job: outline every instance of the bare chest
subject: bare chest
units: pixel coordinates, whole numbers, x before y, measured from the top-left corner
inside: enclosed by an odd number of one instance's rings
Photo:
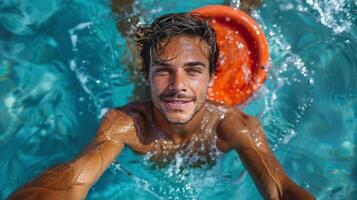
[[[184,162],[188,165],[193,166],[198,166],[207,163],[215,162],[214,161],[217,156],[219,152],[217,148],[216,141],[216,137],[214,132],[207,131],[194,134],[191,139],[188,143],[181,145],[175,144],[171,141],[167,140],[155,140],[150,146],[150,150],[144,154],[145,156],[156,163],[162,165],[173,163],[179,161]]]
[[[207,163],[213,162],[219,153],[216,142],[217,142],[216,127],[216,121],[212,118],[207,118],[202,123],[202,125],[197,133],[193,134],[189,141],[184,144],[176,144],[172,141],[164,138],[160,139],[156,139],[152,140],[149,144],[144,145],[140,144],[133,148],[133,150],[140,154],[143,154],[151,160],[160,165],[167,164],[174,162],[179,159],[189,165],[198,166]]]
[[[196,133],[194,133],[188,141],[183,144],[176,144],[166,137],[161,137],[159,132],[148,125],[140,127],[144,127],[139,129],[139,135],[135,143],[129,145],[137,154],[144,154],[151,160],[157,163],[165,164],[173,161],[178,157],[184,161],[191,165],[198,165],[211,162],[215,159],[220,152],[217,147],[217,136],[216,132],[217,124],[223,113],[213,105],[212,107],[207,107],[207,111]]]

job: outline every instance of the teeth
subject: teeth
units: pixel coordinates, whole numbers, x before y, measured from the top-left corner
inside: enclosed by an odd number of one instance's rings
[[[182,104],[190,102],[188,101],[166,101],[169,103],[178,104]]]
[[[169,103],[182,104],[186,102],[180,101],[172,101]]]

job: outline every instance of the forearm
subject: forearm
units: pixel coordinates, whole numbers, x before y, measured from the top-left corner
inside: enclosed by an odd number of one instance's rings
[[[37,178],[22,187],[10,196],[9,199],[20,199],[22,200],[29,199],[84,199],[86,196],[91,186],[98,180],[101,175],[120,152],[124,146],[124,145],[107,140],[91,145],[74,160],[68,163],[56,166],[48,170]]]
[[[86,194],[86,189],[85,185],[75,185],[75,176],[76,170],[73,166],[68,163],[66,163],[51,168],[42,174],[37,178],[31,181],[23,186],[9,197],[9,200],[13,200],[48,199],[82,199]],[[74,196],[77,195],[77,198]]]
[[[268,154],[258,153],[258,151],[250,150],[245,151],[240,151],[238,152],[245,167],[248,171],[255,183],[255,184],[264,198],[270,200],[274,199],[281,200],[313,200],[314,198],[311,194],[299,186],[295,183],[288,177],[279,163],[276,159],[272,154]]]
[[[289,178],[269,147],[268,142],[264,134],[264,132],[258,120],[245,114],[238,110],[232,110],[218,125],[217,132],[219,140],[226,141],[225,146],[235,149],[239,156],[245,168],[247,169],[259,191],[264,198],[269,200],[276,199],[313,199],[313,197],[306,191],[301,188],[292,181]]]
[[[274,199],[282,199],[283,188],[280,180],[282,180],[282,176],[285,174],[280,166],[275,164],[279,163],[272,162],[269,158],[265,158],[259,153],[253,150],[246,150],[244,151],[240,150],[236,150],[245,168],[248,172],[252,178],[256,186],[263,197],[270,200]]]
[[[282,199],[295,200],[314,200],[315,198],[308,192],[290,180],[286,180],[287,183],[284,184],[283,192],[283,196]]]
[[[131,117],[118,110],[114,109],[107,112],[107,113],[103,119],[94,141],[78,156],[71,162],[61,165],[56,166],[48,170],[40,176],[22,187],[10,196],[9,199],[19,199],[23,200],[34,199],[84,199],[86,196],[90,188],[99,178],[119,154],[124,147],[124,143],[128,140],[127,137],[131,137],[136,133],[134,124]]]

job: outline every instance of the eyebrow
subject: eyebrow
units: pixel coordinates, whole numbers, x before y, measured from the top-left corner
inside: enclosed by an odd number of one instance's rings
[[[207,66],[203,63],[198,61],[194,61],[192,62],[188,62],[183,65],[186,66],[195,66],[200,65],[204,67],[205,67]]]
[[[191,61],[193,62],[188,62],[183,65],[186,67],[195,66],[200,65],[204,67],[205,67],[207,66],[203,63],[199,61]],[[154,67],[158,65],[167,67],[171,67],[172,65],[168,63],[158,60],[157,60],[153,62],[153,65]]]
[[[156,60],[154,61],[153,61],[152,65],[153,67],[157,66],[157,65],[170,67],[172,65],[170,64],[160,60]]]

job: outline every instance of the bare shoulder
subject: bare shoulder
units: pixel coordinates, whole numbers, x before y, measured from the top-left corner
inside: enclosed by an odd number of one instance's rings
[[[239,108],[235,107],[229,107],[223,104],[218,103],[213,101],[208,100],[207,103],[210,110],[217,113],[221,115],[220,120],[221,118],[220,122],[231,121],[229,122],[239,123],[237,122],[243,121],[248,122],[253,124],[258,125],[259,123],[258,119],[253,116],[247,114],[240,110]]]
[[[264,138],[264,134],[260,124],[259,120],[253,116],[247,114],[237,108],[227,108],[227,109],[223,117],[221,117],[218,123],[217,128],[217,135],[219,139],[221,145],[223,150],[240,149],[245,148],[250,146],[251,142],[258,138]]]
[[[245,113],[238,108],[236,107],[229,107],[223,104],[220,104],[216,102],[211,101],[207,101],[207,107],[209,112],[214,113],[219,116],[218,119],[218,123],[217,121],[218,126],[217,128],[231,129],[232,126],[236,128],[245,128],[245,126],[251,127],[251,128],[255,127],[258,128],[261,126],[259,120],[255,117]]]
[[[127,144],[132,142],[130,141],[136,138],[137,134],[137,130],[140,125],[139,125],[143,119],[138,119],[138,108],[144,109],[144,103],[130,103],[126,105],[121,107],[116,107],[108,110],[102,119],[96,138],[96,139],[101,140],[113,140],[120,143]]]
[[[226,121],[231,122],[235,124],[239,123],[243,126],[240,127],[245,127],[247,126],[251,128],[255,127],[257,128],[261,126],[259,120],[255,117],[244,112],[238,108],[237,107],[233,107],[231,108],[227,108],[227,112],[226,112],[225,116],[222,121]]]
[[[101,123],[97,132],[96,139],[97,140],[110,140],[114,142],[121,143],[125,144],[125,137],[134,133],[135,133],[134,123],[131,117],[119,109],[115,108],[108,110],[107,112],[101,120]]]
[[[108,110],[104,117],[103,116],[102,121],[96,137],[97,140],[111,140],[115,142],[121,143],[130,147],[135,150],[135,149],[139,148],[147,143],[148,133],[149,128],[148,127],[150,114],[150,109],[147,103],[142,103],[134,102],[121,107],[111,108],[113,109]]]

